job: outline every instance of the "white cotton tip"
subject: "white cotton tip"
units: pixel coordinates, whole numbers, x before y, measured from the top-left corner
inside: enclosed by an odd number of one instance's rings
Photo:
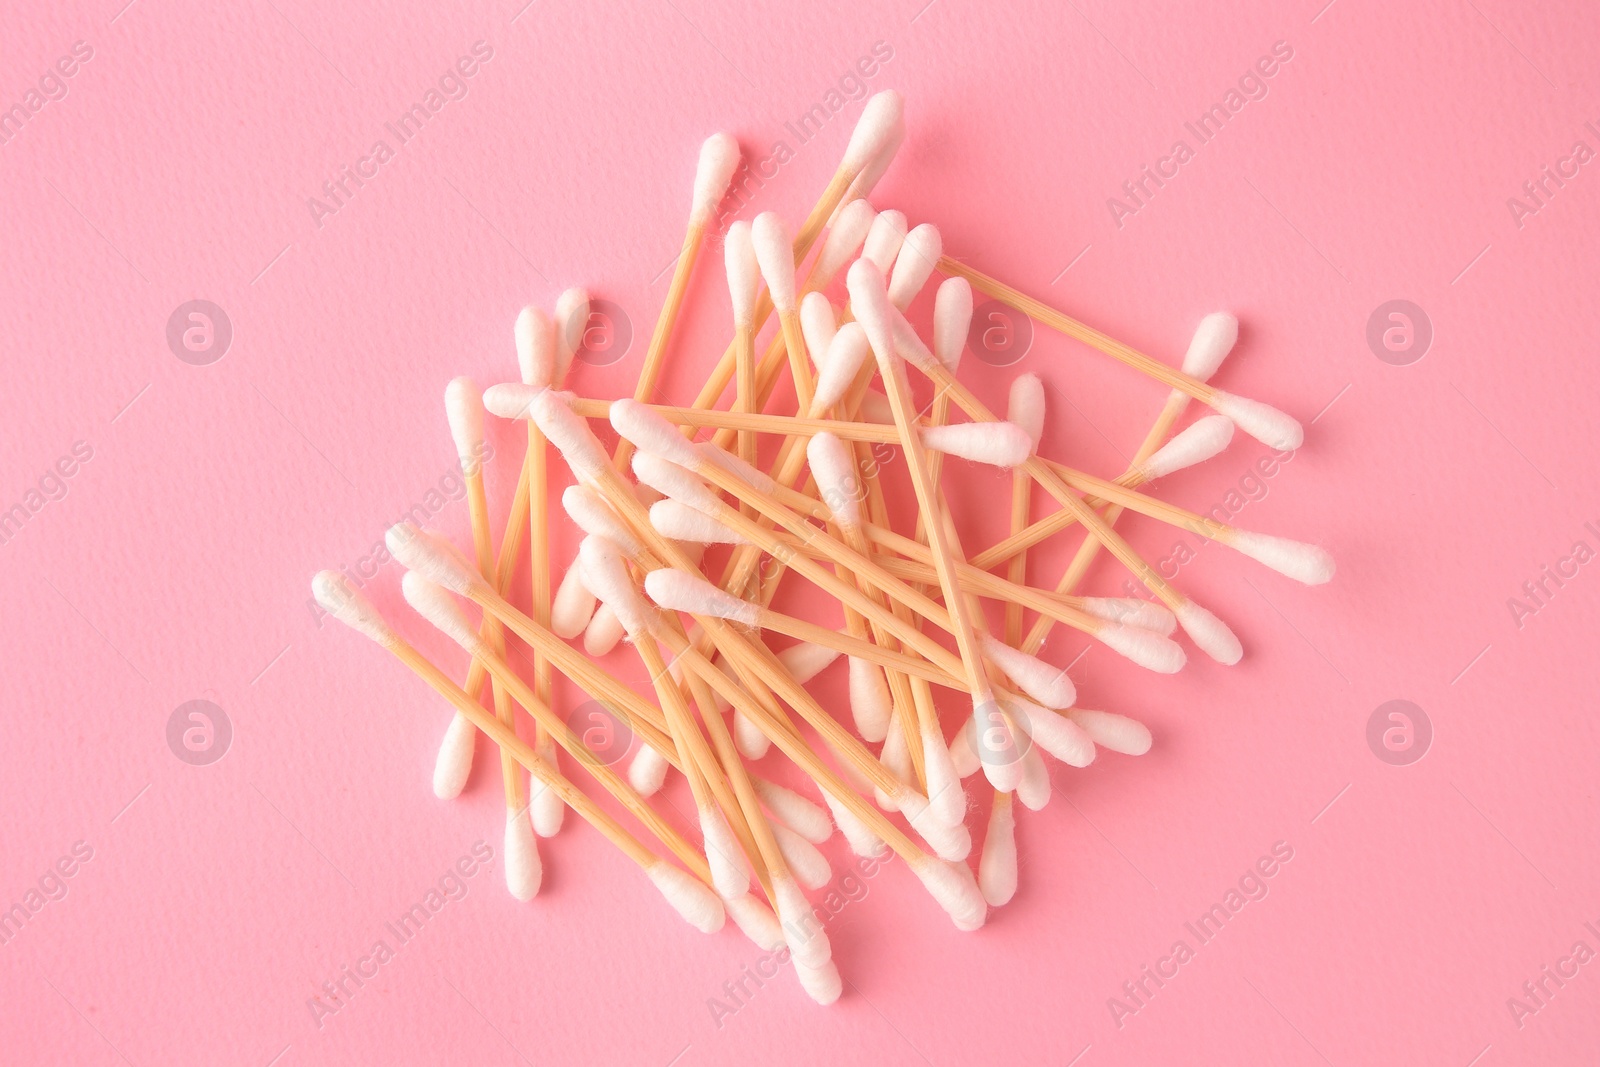
[[[355,586],[345,574],[332,570],[322,570],[314,576],[311,585],[315,601],[330,615],[381,645],[389,647],[398,637],[378,610]]]
[[[893,711],[891,694],[882,669],[874,662],[850,657],[849,664],[849,700],[856,729],[863,740],[873,743],[885,741]]]
[[[877,159],[887,146],[904,127],[904,99],[897,90],[885,90],[874,95],[867,103],[852,133],[839,168],[848,172],[860,172]]]
[[[892,163],[904,141],[906,133],[906,126],[903,119],[894,125],[873,160],[863,169],[846,194],[847,198],[859,197],[864,198],[870,197]]]
[[[981,762],[972,741],[974,732],[972,720],[968,719],[952,738],[950,745],[950,753],[952,765],[960,778],[965,779],[980,770]]]
[[[586,583],[598,599],[614,613],[629,636],[635,638],[650,631],[656,620],[656,612],[641,594],[618,547],[606,539],[592,535],[585,538],[580,547],[580,558]]]
[[[742,850],[721,810],[712,805],[706,805],[699,808],[705,851],[715,891],[725,901],[737,899],[749,893],[750,881]]]
[[[566,805],[557,791],[535,778],[530,781],[530,817],[536,835],[542,838],[550,838],[558,834],[563,824]],[[537,752],[552,768],[557,766],[556,744],[547,736]]]
[[[847,284],[852,310],[861,325],[880,364],[895,357],[896,349],[891,306],[888,302],[881,269],[868,259],[862,258],[853,263],[847,275]]]
[[[877,214],[862,246],[861,258],[873,264],[882,273],[887,275],[891,270],[909,230],[904,213],[892,209]]]
[[[612,403],[609,416],[612,425],[619,435],[631,442],[641,451],[656,455],[692,470],[700,465],[704,458],[676,427],[646,405],[630,399],[622,399]]]
[[[667,861],[658,859],[646,872],[671,906],[691,925],[705,933],[716,933],[725,923],[725,912],[722,902],[712,890],[697,879]]]
[[[981,635],[982,652],[1032,699],[1050,708],[1065,708],[1071,706],[1076,697],[1075,686],[1065,670],[1012,647],[987,632]]]
[[[1021,773],[1021,757],[1025,747],[1017,734],[1017,728],[999,704],[988,701],[980,703],[975,701],[972,717],[975,727],[975,748],[980,759],[985,777],[994,788],[1003,792],[1014,792]]]
[[[821,844],[830,838],[834,827],[825,809],[795,791],[755,775],[749,777],[759,798],[777,820],[812,844]]]
[[[576,525],[586,534],[604,538],[613,543],[628,557],[637,557],[643,550],[643,546],[629,531],[599,493],[588,485],[574,484],[564,489],[561,500],[563,508]]]
[[[1085,731],[1097,745],[1117,753],[1135,756],[1146,754],[1152,745],[1151,731],[1143,724],[1127,716],[1104,711],[1074,708],[1066,714]]]
[[[726,911],[745,936],[766,952],[776,952],[785,946],[782,929],[775,915],[765,902],[748,893],[735,899],[723,901]]]
[[[718,497],[701,480],[684,467],[641,449],[635,452],[631,465],[636,478],[669,499],[675,500],[704,513],[716,513],[719,509]]]
[[[737,220],[729,226],[724,243],[725,261],[732,308],[732,318],[736,327],[744,328],[752,325],[761,281],[760,272],[751,238],[751,224],[744,220]]]
[[[947,745],[936,727],[923,727],[921,740],[923,747],[927,792],[932,816],[947,825],[959,824],[966,816],[967,798]]]
[[[1129,623],[1112,622],[1101,627],[1093,636],[1104,645],[1140,666],[1158,673],[1171,674],[1178,672],[1185,665],[1187,657],[1181,646],[1169,637],[1154,630],[1137,627]]]
[[[483,394],[483,406],[488,413],[501,419],[531,419],[531,408],[534,398],[548,390],[544,387],[520,383],[501,383],[489,387]]]
[[[817,378],[813,398],[813,411],[821,413],[842,401],[855,382],[862,366],[870,354],[871,349],[865,332],[858,322],[850,322],[841,327],[834,335]]]
[[[714,441],[708,440],[697,443],[695,447],[706,461],[735,476],[761,493],[772,495],[777,491],[777,483],[772,477],[738,456],[720,447]]]
[[[524,902],[531,900],[538,892],[542,881],[542,867],[532,826],[526,811],[508,812],[504,838],[505,861],[504,865],[507,888],[515,899]]]
[[[596,608],[596,599],[585,583],[580,560],[574,559],[562,577],[551,604],[550,613],[550,630],[564,640],[571,640],[584,631]]]
[[[458,594],[464,595],[487,586],[475,569],[453,545],[436,533],[420,529],[408,522],[394,524],[385,534],[385,544],[391,555],[405,567]]]
[[[1252,437],[1279,451],[1293,451],[1303,443],[1304,431],[1300,423],[1289,415],[1264,403],[1218,390],[1215,392],[1212,404],[1213,409],[1234,421],[1239,428]]]
[[[970,461],[1005,468],[1015,467],[1025,462],[1032,454],[1034,441],[1025,429],[1009,422],[977,422],[923,427],[919,436],[925,448]]]
[[[957,369],[966,345],[973,311],[973,296],[970,284],[964,278],[952,277],[942,282],[937,290],[933,318],[933,351],[936,359],[952,373]]]
[[[709,224],[717,207],[725,195],[741,158],[739,144],[733,136],[724,132],[717,132],[703,142],[696,167],[690,215],[690,226],[704,226]]]
[[[1242,530],[1235,530],[1224,541],[1235,550],[1269,568],[1304,584],[1319,585],[1330,581],[1335,571],[1335,564],[1330,554],[1320,547],[1280,537]]]
[[[1048,803],[1053,789],[1048,769],[1044,761],[1041,747],[1037,745],[1029,745],[1024,755],[1021,775],[1015,795],[1025,806],[1034,811],[1042,810]]]
[[[472,767],[477,730],[466,716],[458,712],[452,718],[437,753],[432,782],[434,793],[441,800],[453,800],[463,791]]]
[[[929,856],[910,863],[913,871],[959,929],[971,931],[981,928],[986,919],[987,906],[982,893],[970,870],[963,864],[939,861]]]
[[[483,642],[449,590],[431,581],[416,571],[408,571],[402,578],[402,591],[407,602],[428,621],[469,652],[476,654],[483,648]]]
[[[876,211],[869,202],[862,198],[845,203],[832,222],[814,264],[808,283],[814,289],[825,289],[838,273],[856,254],[861,247],[876,216]]]
[[[750,760],[758,760],[764,757],[770,749],[771,741],[760,728],[741,711],[736,710],[733,719],[733,736],[735,743],[741,754]]]
[[[996,798],[991,810],[979,865],[978,880],[985,901],[992,907],[999,907],[1009,903],[1016,891],[1018,884],[1017,848],[1015,838],[1014,804],[1009,796],[1000,793]]]
[[[649,512],[652,527],[662,536],[675,541],[703,544],[745,544],[747,540],[725,525],[680,501],[667,499],[651,505]]]
[[[884,741],[879,753],[879,761],[890,774],[901,783],[909,782],[913,776],[913,768],[905,731],[897,725],[894,729],[887,731]],[[898,801],[896,797],[875,784],[873,790],[876,804],[884,811],[898,811]]]
[[[773,877],[772,888],[778,917],[787,943],[795,960],[811,967],[820,967],[831,958],[831,945],[822,924],[796,881],[790,877]]]
[[[608,455],[584,418],[576,414],[562,396],[553,390],[547,390],[533,398],[529,406],[530,414],[545,436],[561,454],[575,477],[586,482],[598,482],[610,465]]]
[[[648,797],[654,795],[664,784],[670,765],[665,756],[648,743],[643,743],[629,764],[627,775],[630,784],[641,796]]]
[[[810,890],[820,889],[830,881],[832,874],[831,868],[826,858],[811,842],[780,823],[772,823],[771,828],[785,862],[801,885]]]
[[[582,346],[590,315],[590,297],[585,289],[574,287],[563,291],[556,301],[554,319],[557,332],[555,375],[551,383],[554,388],[560,388],[564,383],[576,353]]]
[[[751,238],[756,259],[776,310],[783,314],[795,312],[797,304],[793,239],[777,212],[768,211],[757,216],[751,226]]]
[[[1095,757],[1095,748],[1092,738],[1076,722],[1058,712],[1021,699],[1012,698],[1007,700],[1007,706],[1019,720],[1033,742],[1055,758],[1070,766],[1082,768],[1091,764]]]
[[[935,373],[933,368],[942,366],[903,314],[889,305],[890,315],[897,354],[909,363],[931,375]]]
[[[536,388],[548,388],[554,384],[556,365],[556,335],[554,322],[543,309],[529,305],[520,311],[514,324],[514,338],[522,384]]]
[[[1009,393],[1007,415],[1008,421],[1022,428],[1028,435],[1032,443],[1032,449],[1036,452],[1042,435],[1046,410],[1044,388],[1041,380],[1035,373],[1021,374],[1013,380]]]
[[[927,282],[942,254],[942,240],[938,228],[928,222],[909,230],[896,255],[888,287],[889,300],[902,312],[906,309]],[[964,279],[951,279],[964,283]]]
[[[1235,424],[1223,415],[1210,415],[1200,419],[1175,436],[1140,465],[1138,469],[1142,481],[1150,481],[1210,459],[1222,452],[1232,440]]]
[[[448,422],[459,460],[465,471],[476,471],[480,465],[484,434],[484,406],[481,392],[471,378],[462,376],[450,380],[445,391],[445,403]]]
[[[801,642],[786,648],[775,655],[797,682],[803,685],[808,683],[840,656],[838,650],[809,642]]]
[[[826,364],[830,347],[838,329],[837,315],[832,304],[822,292],[812,291],[805,295],[800,304],[800,315],[802,334],[806,343],[808,356],[819,373]]]
[[[1235,665],[1242,657],[1242,646],[1237,637],[1223,621],[1206,609],[1189,600],[1175,611],[1178,623],[1198,647],[1214,660],[1225,665]]]
[[[817,484],[819,498],[829,509],[835,522],[842,527],[856,528],[861,525],[861,499],[864,494],[864,488],[858,475],[853,450],[834,434],[825,432],[813,436],[807,444],[806,453],[808,462]]]
[[[831,959],[818,967],[809,966],[796,959],[794,963],[796,975],[802,988],[811,999],[820,1005],[826,1006],[835,1003],[841,995],[843,986],[842,979],[836,965]]]
[[[1094,617],[1106,621],[1155,632],[1164,636],[1172,634],[1176,628],[1176,620],[1172,613],[1161,604],[1136,597],[1117,598],[1085,597],[1080,602],[1081,610]]]
[[[1238,320],[1227,312],[1214,312],[1202,319],[1194,334],[1181,366],[1184,373],[1201,381],[1207,381],[1213,376],[1235,344],[1238,336]]]
[[[962,861],[970,854],[972,843],[970,833],[962,822],[948,823],[942,822],[933,812],[930,804],[924,796],[909,789],[902,790],[897,800],[899,808],[916,831],[941,859],[956,862]]]
[[[670,568],[663,568],[650,572],[645,579],[645,592],[662,609],[679,611],[692,615],[722,618],[750,628],[758,626],[762,608],[729,593],[701,577]]]

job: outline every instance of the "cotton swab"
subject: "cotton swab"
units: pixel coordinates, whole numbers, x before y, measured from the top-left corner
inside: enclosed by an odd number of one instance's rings
[[[551,593],[549,547],[548,455],[544,437],[531,422],[527,429],[527,449],[524,460],[524,480],[529,488],[525,513],[514,503],[513,521],[525,514],[530,532],[531,594],[534,619],[549,626],[551,614]],[[558,344],[556,324],[541,309],[530,306],[520,311],[513,331],[522,382],[531,387],[542,388],[557,383]],[[534,831],[544,838],[556,835],[562,825],[564,808],[553,793],[536,782],[531,786],[530,813]],[[539,698],[549,704],[552,693],[551,668],[542,656],[534,655],[534,689]],[[558,766],[556,748],[541,727],[535,726],[535,749],[551,766]],[[496,587],[504,591],[509,584],[510,571],[503,553],[501,572],[505,579]],[[583,298],[583,314],[587,316],[587,297]],[[567,306],[569,311],[575,299],[569,296]],[[511,540],[509,529],[505,539]]]
[[[1031,318],[1095,348],[1148,376],[1186,394],[1236,422],[1240,429],[1270,447],[1283,451],[1296,450],[1303,442],[1303,428],[1292,417],[1263,403],[1217,389],[1194,377],[1158,361],[1006,285],[948,257],[943,257],[938,265],[941,271],[966,278],[974,287]]]
[[[481,464],[484,410],[479,390],[471,380],[460,376],[449,383],[445,392],[446,413],[467,489],[470,519],[478,569],[483,578],[491,580],[495,577],[494,560]],[[517,900],[528,901],[537,893],[541,879],[541,867],[536,848],[521,771],[510,753],[502,748],[501,759],[506,812],[505,845],[507,856],[505,871],[509,890]],[[496,716],[503,726],[513,726],[513,714],[506,691],[497,680],[492,685]],[[488,649],[504,657],[504,636],[498,621],[485,618],[483,630]]]
[[[651,852],[610,815],[538,756],[534,749],[496,719],[394,631],[375,608],[341,573],[323,570],[313,580],[313,595],[328,613],[391,652],[497,744],[511,751],[519,763],[557,792],[568,805],[642,868],[681,916],[709,933],[719,927],[721,906],[707,887]],[[696,853],[683,842],[690,861],[687,865],[709,882],[709,871]],[[646,824],[664,842],[675,833],[657,818]],[[467,635],[476,640],[468,624]]]
[[[1010,390],[1007,413],[1008,420],[1024,429],[1031,441],[1035,453],[1043,431],[1045,412],[1045,400],[1042,383],[1036,374],[1023,374],[1014,379]],[[1027,526],[1030,514],[1032,480],[1025,472],[1013,471],[1011,533],[1014,537]],[[1019,603],[1007,603],[1005,615],[1005,625],[1008,642],[1015,644],[1021,641],[1022,607]],[[1008,561],[1007,577],[1015,584],[1024,584],[1026,577],[1026,552],[1019,552]],[[969,301],[971,288],[966,289]]]
[[[978,880],[985,899],[991,907],[999,907],[1011,902],[1018,885],[1016,838],[1012,796],[1008,793],[997,792],[992,806],[979,866]]]
[[[986,775],[997,789],[1011,789],[1016,785],[1017,751],[1009,722],[996,700],[978,641],[979,625],[969,614],[965,599],[960,591],[953,557],[959,553],[953,530],[939,519],[940,503],[929,477],[926,457],[911,422],[914,417],[904,373],[893,336],[889,303],[882,273],[870,261],[860,260],[850,268],[848,283],[853,308],[869,337],[902,440],[903,451],[919,505],[927,517],[928,541],[967,676],[976,719],[983,731],[984,744],[979,751]]]
[[[637,380],[634,393],[635,399],[644,400],[652,395],[662,367],[672,331],[678,317],[692,272],[717,208],[724,197],[740,160],[740,150],[736,140],[728,133],[716,133],[703,143],[697,164],[690,212],[684,240],[665,299],[657,320]],[[632,449],[625,443],[620,443],[612,461],[619,469],[627,463]]]
[[[811,406],[812,383],[799,316],[795,274],[795,251],[793,243],[779,216],[771,211],[759,214],[752,224],[751,241],[770,298],[778,315],[799,408],[808,411]]]
[[[942,239],[937,227],[924,222],[906,234],[896,254],[887,292],[890,302],[904,312],[929,279],[942,254]]]
[[[861,251],[861,257],[877,266],[880,272],[887,275],[892,269],[902,245],[908,234],[908,223],[904,213],[890,209],[877,214],[868,232]]]

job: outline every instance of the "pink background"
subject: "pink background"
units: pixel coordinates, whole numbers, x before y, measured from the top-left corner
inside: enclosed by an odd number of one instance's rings
[[[93,453],[0,549],[0,658],[7,670],[0,901],[9,908],[81,840],[93,855],[0,951],[0,1058],[16,1063],[1029,1063],[1540,1064],[1588,1062],[1600,1036],[1600,964],[1590,962],[1520,1027],[1506,1002],[1600,926],[1593,704],[1599,571],[1587,565],[1519,625],[1507,601],[1594,532],[1592,413],[1600,180],[1587,165],[1519,228],[1505,202],[1582,140],[1597,149],[1596,11],[1584,4],[1308,2],[1035,4],[1004,12],[969,0],[761,5],[733,14],[705,0],[594,6],[560,0],[385,6],[104,0],[8,6],[0,39],[0,103],[10,106],[79,40],[94,54],[0,151],[0,294],[6,325],[0,508],[20,504],[77,441]],[[512,378],[514,311],[578,283],[625,309],[636,339],[619,363],[574,374],[590,396],[629,392],[680,241],[698,142],[728,128],[757,160],[783,139],[794,155],[737,210],[802,216],[839,158],[858,100],[803,146],[786,129],[881,40],[894,54],[866,84],[906,93],[910,135],[875,200],[941,226],[949,251],[1172,363],[1203,313],[1231,309],[1244,328],[1219,385],[1284,407],[1309,424],[1307,443],[1240,514],[1240,524],[1326,544],[1341,563],[1332,585],[1307,590],[1219,549],[1184,566],[1178,583],[1236,626],[1248,658],[1158,678],[1094,650],[1073,667],[1086,703],[1144,717],[1157,733],[1152,753],[1054,773],[1056,799],[1020,820],[1021,892],[975,936],[956,932],[896,863],[832,924],[846,995],[828,1011],[809,1004],[787,972],[718,1024],[707,1002],[761,954],[732,931],[708,939],[672,917],[632,866],[577,821],[545,847],[546,889],[526,906],[502,889],[500,789],[483,749],[465,797],[441,804],[428,787],[444,706],[377,648],[306,610],[310,574],[356,560],[454,465],[439,398],[447,377]],[[1039,371],[1053,387],[1045,452],[1111,474],[1142,435],[1164,392],[1096,353],[1043,332],[1021,364],[998,370],[970,356],[962,377],[999,406],[1016,371]],[[315,1023],[306,1003],[481,838],[498,857],[338,1013]],[[494,57],[346,206],[316,226],[305,202],[480,39]],[[1267,87],[1120,229],[1105,203],[1170,145],[1279,40],[1294,50]],[[1113,998],[1280,840],[1294,859],[1136,1014],[1114,1018]],[[727,338],[726,297],[714,248],[698,275],[662,395],[687,400]],[[1430,351],[1407,367],[1380,362],[1365,340],[1368,315],[1392,298],[1419,304],[1435,331]],[[195,297],[221,305],[235,333],[220,362],[185,364],[166,345],[167,317]],[[1368,717],[1392,698],[1420,705],[1434,729],[1425,759],[1392,767],[1368,749]],[[208,767],[181,763],[165,739],[172,710],[200,697],[225,709],[232,746]],[[1243,436],[1223,457],[1162,485],[1165,497],[1202,510],[1222,500],[1266,450]],[[947,483],[973,545],[993,541],[1004,478],[956,464]],[[459,671],[464,658],[402,609],[392,563],[370,588],[420,644]],[[521,454],[520,431],[498,424],[490,490],[498,522]],[[1159,558],[1174,535],[1130,521],[1134,543]],[[1072,541],[1037,555],[1035,580],[1051,581]],[[461,538],[466,508],[452,500],[433,521]],[[1045,652],[1064,665],[1084,646],[1063,634]],[[1090,586],[1115,593],[1122,576],[1103,566]],[[842,700],[839,667],[817,689]]]

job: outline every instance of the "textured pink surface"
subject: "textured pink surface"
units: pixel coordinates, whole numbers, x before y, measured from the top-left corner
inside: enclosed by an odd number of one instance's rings
[[[1596,317],[1596,11],[1581,4],[1453,3],[1038,4],[1005,13],[965,0],[810,4],[740,11],[696,0],[596,8],[563,0],[366,9],[284,0],[238,6],[112,1],[9,7],[0,41],[0,104],[17,102],[81,40],[93,53],[0,149],[0,291],[6,325],[0,506],[28,513],[0,547],[0,658],[7,670],[0,903],[39,907],[0,947],[0,1058],[16,1063],[1032,1063],[1575,1064],[1600,1041],[1593,954],[1600,946],[1593,706],[1598,578],[1570,555],[1600,548],[1591,425]],[[761,955],[731,931],[708,939],[675,919],[630,865],[576,820],[545,848],[546,890],[518,906],[501,885],[499,785],[483,749],[466,796],[444,805],[427,788],[443,705],[378,649],[307,611],[307,579],[318,567],[357,563],[399,514],[419,502],[459,539],[466,508],[434,491],[454,464],[439,399],[447,377],[511,378],[514,311],[577,283],[626,309],[636,340],[621,362],[574,377],[591,396],[628,391],[679,245],[697,144],[726,127],[757,161],[786,146],[737,213],[803,214],[838,161],[858,100],[803,145],[788,128],[876,46],[891,54],[866,84],[907,94],[910,135],[876,199],[943,228],[948,250],[1173,363],[1203,312],[1232,309],[1244,332],[1218,384],[1281,405],[1309,424],[1307,446],[1266,480],[1249,477],[1264,448],[1242,437],[1222,458],[1164,484],[1165,496],[1201,510],[1223,501],[1248,526],[1327,544],[1342,567],[1332,586],[1306,590],[1217,548],[1182,565],[1179,584],[1236,625],[1247,660],[1156,678],[1093,650],[1073,667],[1085,702],[1145,717],[1158,736],[1150,755],[1054,772],[1057,798],[1021,819],[1022,891],[980,934],[958,934],[896,863],[869,879],[832,925],[846,995],[831,1011],[810,1005],[788,974],[736,1002],[723,990]],[[1021,364],[999,371],[970,358],[963,377],[997,406],[1017,370],[1039,371],[1051,384],[1046,453],[1115,472],[1164,393],[1098,354],[1043,332]],[[341,166],[357,166],[396,118],[481,40],[493,56],[340,210],[315,221],[306,203]],[[483,840],[496,855],[336,1013],[316,1018],[309,1003]],[[726,338],[726,289],[707,256],[662,395],[687,400]],[[164,332],[175,307],[200,297],[224,308],[234,333],[224,358],[202,367],[175,359]],[[1368,348],[1368,316],[1394,298],[1424,308],[1434,339],[1421,361],[1396,367]],[[219,762],[192,767],[168,748],[168,717],[193,698],[224,708],[233,738]],[[1431,751],[1407,767],[1380,762],[1366,740],[1375,708],[1412,700],[1432,722]],[[996,538],[1005,480],[969,466],[947,480],[974,545]],[[1276,45],[1293,54],[1209,143],[1185,129]],[[1275,848],[1293,855],[1207,944],[1186,928]],[[1137,211],[1116,219],[1107,201],[1184,139],[1192,157]],[[490,492],[499,516],[521,451],[517,430],[496,425]],[[1149,997],[1123,991],[1183,940],[1192,955]],[[1506,202],[1547,165],[1570,175],[1517,213]],[[1130,536],[1155,559],[1172,553],[1171,533],[1130,521]],[[409,617],[404,628],[456,670],[463,658]],[[385,609],[401,608],[392,563],[371,584]],[[1069,545],[1057,544],[1033,568],[1050,581]],[[1063,635],[1045,653],[1066,664],[1083,646]],[[1115,593],[1122,576],[1103,566],[1090,585]]]

